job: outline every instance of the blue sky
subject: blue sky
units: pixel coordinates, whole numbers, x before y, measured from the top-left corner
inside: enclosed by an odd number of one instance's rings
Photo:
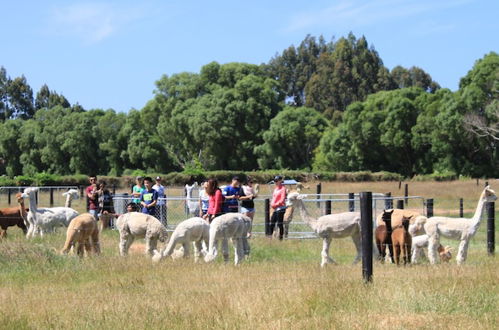
[[[460,79],[473,66],[474,62],[490,51],[499,51],[499,0],[381,0],[373,1],[351,0],[329,1],[216,1],[168,0],[122,1],[14,1],[0,0],[0,45],[0,64],[12,78],[22,75],[26,77],[35,94],[44,83],[52,90],[62,94],[72,103],[77,102],[87,109],[113,109],[127,112],[130,108],[141,109],[153,96],[156,81],[164,74],[170,75],[184,71],[198,72],[202,66],[212,61],[222,63],[233,62],[264,63],[292,44],[298,45],[308,33],[315,36],[323,35],[327,41],[345,36],[351,31],[358,37],[364,35],[370,44],[374,46],[389,69],[397,65],[406,67],[419,66],[429,73],[441,86],[456,90]]]

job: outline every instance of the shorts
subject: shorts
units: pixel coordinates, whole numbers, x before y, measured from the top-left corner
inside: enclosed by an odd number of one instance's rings
[[[89,210],[88,214],[89,212],[95,219],[97,222],[99,219],[98,210]]]
[[[251,213],[255,212],[255,208],[246,208],[242,206],[241,207],[241,213]]]

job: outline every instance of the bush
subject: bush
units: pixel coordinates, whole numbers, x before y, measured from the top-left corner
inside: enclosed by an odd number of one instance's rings
[[[35,174],[34,179],[36,185],[41,186],[45,186],[56,185],[61,181],[61,177],[57,175],[45,173],[43,172],[44,173],[39,173]]]
[[[16,180],[6,176],[0,176],[0,186],[15,186],[16,184]]]
[[[17,176],[15,177],[15,181],[16,185],[21,186],[31,186],[35,183],[35,179],[31,177],[27,176],[24,176],[20,175],[22,176]]]

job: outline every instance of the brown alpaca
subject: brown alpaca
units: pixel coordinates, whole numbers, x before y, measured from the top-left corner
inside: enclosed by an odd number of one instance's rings
[[[4,238],[7,237],[7,228],[10,226],[17,226],[22,229],[24,234],[28,233],[27,232],[27,228],[25,224],[25,219],[27,215],[27,212],[24,206],[24,200],[21,196],[21,193],[17,193],[16,198],[19,205],[18,207],[14,207],[4,208],[0,209],[0,238]]]
[[[67,254],[73,246],[77,244],[77,255],[82,258],[84,253],[83,249],[87,250],[87,255],[89,255],[92,249],[92,245],[95,254],[100,254],[99,232],[96,220],[90,213],[84,213],[74,218],[70,223],[67,230],[67,238],[64,247],[61,251],[62,254]]]
[[[402,225],[400,225],[394,228],[391,235],[394,252],[395,263],[398,265],[400,264],[400,256],[402,252],[404,264],[410,263],[411,250],[412,242],[412,237],[409,233],[408,229],[409,229],[410,218],[403,217],[402,221]]]
[[[402,221],[403,217],[410,218],[410,224],[414,223],[417,217],[421,215],[420,213],[415,211],[404,209],[392,209],[391,224],[393,229],[394,228],[401,225],[402,225]],[[382,219],[382,214],[380,214],[377,218],[377,226],[383,226],[384,224],[383,220]]]
[[[379,259],[381,262],[385,262],[386,252],[386,247],[388,246],[392,262],[394,262],[393,256],[392,233],[392,215],[394,212],[394,210],[388,211],[389,210],[384,210],[381,216],[381,220],[383,223],[383,225],[378,225],[375,230],[375,239],[379,254]]]

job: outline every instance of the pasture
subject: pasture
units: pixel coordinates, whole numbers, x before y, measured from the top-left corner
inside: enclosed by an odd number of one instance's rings
[[[249,329],[352,328],[361,329],[450,328],[469,329],[473,328],[492,329],[497,327],[499,304],[499,257],[488,257],[486,249],[486,221],[484,217],[479,231],[470,244],[468,259],[465,265],[457,266],[454,259],[448,264],[430,265],[425,260],[420,264],[403,267],[375,262],[373,283],[363,284],[360,264],[351,266],[356,251],[350,239],[333,240],[331,252],[339,264],[319,268],[322,243],[319,239],[291,239],[280,242],[257,235],[250,240],[252,251],[250,260],[237,267],[232,264],[224,264],[219,256],[214,264],[194,264],[192,260],[164,260],[156,265],[138,253],[122,258],[118,257],[118,232],[106,230],[101,236],[102,256],[80,260],[74,256],[61,256],[58,252],[63,246],[66,231],[27,241],[18,228],[10,228],[8,238],[0,243],[0,329],[77,328],[114,328],[133,329],[158,328]],[[477,186],[475,181],[450,182],[409,182],[409,194],[435,198],[435,215],[457,216],[459,197],[465,200],[465,216],[471,217],[484,183]],[[403,195],[398,189],[398,182],[368,182],[364,183],[322,183],[322,193],[341,193],[367,191],[392,193],[393,197]],[[492,189],[499,190],[499,181],[490,179]],[[443,240],[443,244],[451,245],[456,251],[458,242]],[[308,193],[315,193],[315,184],[311,183]],[[133,244],[140,248],[140,241]]]

